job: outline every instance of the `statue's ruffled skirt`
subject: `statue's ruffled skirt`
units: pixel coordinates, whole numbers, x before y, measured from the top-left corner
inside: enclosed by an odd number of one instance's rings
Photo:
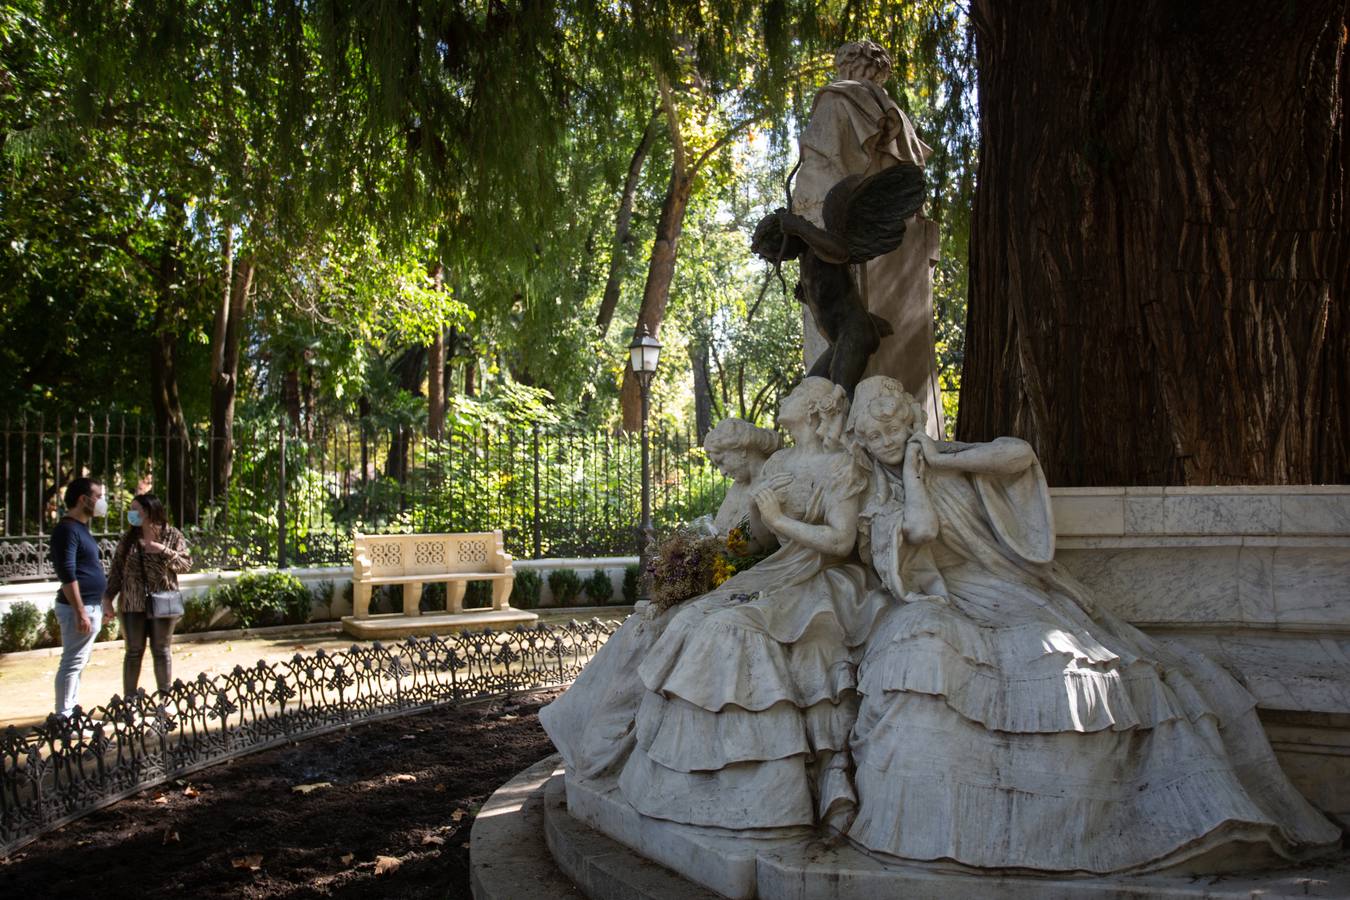
[[[979,583],[963,585],[956,571],[947,577],[956,606],[927,598],[889,611],[879,624],[859,669],[861,706],[851,743],[860,806],[847,834],[870,851],[917,860],[951,859],[970,866],[1107,873],[1149,869],[1176,864],[1234,842],[1252,842],[1290,860],[1315,855],[1337,845],[1341,832],[1304,801],[1282,773],[1254,712],[1254,699],[1229,676],[1198,653],[1182,657],[1108,615],[1091,621],[1062,597],[1049,597],[1048,606],[1016,614],[959,599],[982,592]]]
[[[851,819],[856,803],[846,748],[857,708],[854,649],[863,643],[886,599],[870,588],[863,567],[826,560],[803,548],[789,546],[719,589],[676,612],[637,670],[645,690],[636,714],[635,745],[619,777],[623,797],[642,814],[689,824],[734,829],[780,828]]]

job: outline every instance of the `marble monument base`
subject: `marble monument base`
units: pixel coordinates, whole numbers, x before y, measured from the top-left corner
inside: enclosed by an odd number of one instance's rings
[[[1103,900],[1107,898],[1241,898],[1350,897],[1350,854],[1326,864],[1235,875],[1041,876],[971,869],[954,864],[883,861],[844,842],[826,841],[810,830],[787,830],[746,835],[683,825],[641,816],[622,799],[612,778],[598,782],[567,779],[556,773],[536,789],[542,793],[546,837],[556,865],[588,896],[668,897],[701,896],[701,888],[735,900],[875,900],[881,898],[1005,897],[1032,900]],[[670,869],[669,879],[658,882],[644,869],[645,889],[623,884],[626,872],[635,871],[645,859]]]

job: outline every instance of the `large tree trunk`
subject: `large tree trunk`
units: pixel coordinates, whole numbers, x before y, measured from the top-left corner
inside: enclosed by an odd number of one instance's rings
[[[629,245],[632,241],[631,226],[634,199],[645,160],[660,130],[661,119],[658,111],[650,118],[637,147],[631,159],[617,215],[608,275],[597,319],[598,330],[601,338],[606,336],[620,296],[623,272]]]
[[[1013,5],[974,0],[971,14],[977,30],[982,143],[972,231],[969,319],[957,436],[968,441],[1012,433],[1032,442],[1053,485],[1099,485],[1345,482],[1350,480],[1350,379],[1347,299],[1350,295],[1344,123],[1346,6],[1344,0],[1283,4],[1205,0],[1179,5],[1152,0],[1087,4],[1057,0],[1029,15]]]
[[[695,336],[690,342],[690,359],[693,381],[695,408],[695,420],[697,439],[701,443],[713,426],[713,402],[712,391],[708,376],[708,364],[709,350],[706,340]]]
[[[211,459],[210,488],[212,496],[223,496],[228,486],[232,468],[233,440],[233,422],[238,386],[238,372],[245,317],[256,267],[253,257],[235,260],[232,231],[227,225],[223,245],[223,286],[215,317],[211,349]]]
[[[386,476],[401,483],[405,481],[411,469],[410,451],[412,446],[413,430],[410,426],[397,425],[391,428],[390,443],[386,459],[385,472]],[[394,364],[401,389],[414,396],[420,396],[423,376],[423,366],[426,356],[426,347],[409,347]]]
[[[155,473],[155,492],[161,496],[171,512],[174,524],[180,527],[196,524],[197,518],[195,472],[189,432],[183,411],[178,383],[176,343],[178,338],[167,325],[165,312],[156,312],[156,328],[150,343],[151,398],[158,431],[164,440],[164,470]]]
[[[430,348],[427,380],[428,388],[428,423],[427,434],[429,439],[439,440],[443,435],[446,412],[446,389],[444,375],[446,363],[446,351],[445,328],[438,328]],[[439,263],[435,263],[429,268],[435,290],[439,291],[444,289],[444,267]]]
[[[645,324],[653,336],[657,337],[669,298],[669,291],[673,278],[683,220],[692,191],[693,175],[681,172],[678,167],[672,173],[656,230],[643,297],[635,328]],[[639,388],[630,367],[626,367],[621,392],[624,428],[630,432],[641,428],[641,405]]]

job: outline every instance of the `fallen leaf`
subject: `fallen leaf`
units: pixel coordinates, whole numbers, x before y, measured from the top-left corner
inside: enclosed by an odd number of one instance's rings
[[[175,843],[180,842],[180,837],[178,831],[166,831],[162,839],[162,844],[166,845],[170,843]]]
[[[350,853],[345,853],[340,858],[340,862],[344,865],[350,865],[354,858],[354,854]]]
[[[415,775],[403,773],[390,776],[388,780],[395,783],[416,783],[417,779]]]
[[[423,837],[422,842],[423,845],[442,845],[445,843],[445,839],[436,835],[427,834]]]
[[[255,871],[261,868],[263,858],[263,854],[248,854],[248,855],[232,858],[231,863],[234,868],[247,869]]]
[[[504,715],[499,718],[503,721],[510,721],[518,719],[519,717],[515,715]]]
[[[189,784],[183,791],[184,796],[190,798],[195,798],[200,796],[200,791]]]
[[[434,787],[434,792],[445,792],[446,786],[442,783],[437,783]]]
[[[401,864],[401,859],[394,857],[381,855],[376,857],[374,871],[377,876],[393,872],[399,868]]]
[[[324,782],[296,785],[291,788],[293,792],[301,794],[307,794],[318,789],[332,786],[331,782]]]
[[[81,847],[90,845],[94,842],[89,839],[85,839],[77,841],[76,846]]]
[[[167,796],[163,795],[158,795],[153,801],[154,804],[159,805],[165,805],[169,802]]]
[[[457,809],[452,812],[451,818],[452,822],[460,822],[466,814],[465,809]]]
[[[413,734],[405,734],[401,736],[401,740],[410,741],[417,740],[417,735]]]

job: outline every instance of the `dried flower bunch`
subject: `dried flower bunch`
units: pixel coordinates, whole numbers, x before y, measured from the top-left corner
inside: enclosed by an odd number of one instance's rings
[[[685,529],[675,530],[659,544],[648,564],[648,574],[651,579],[653,604],[662,611],[713,590],[735,574],[752,566],[766,555],[752,553],[746,525],[733,528],[725,539]]]

